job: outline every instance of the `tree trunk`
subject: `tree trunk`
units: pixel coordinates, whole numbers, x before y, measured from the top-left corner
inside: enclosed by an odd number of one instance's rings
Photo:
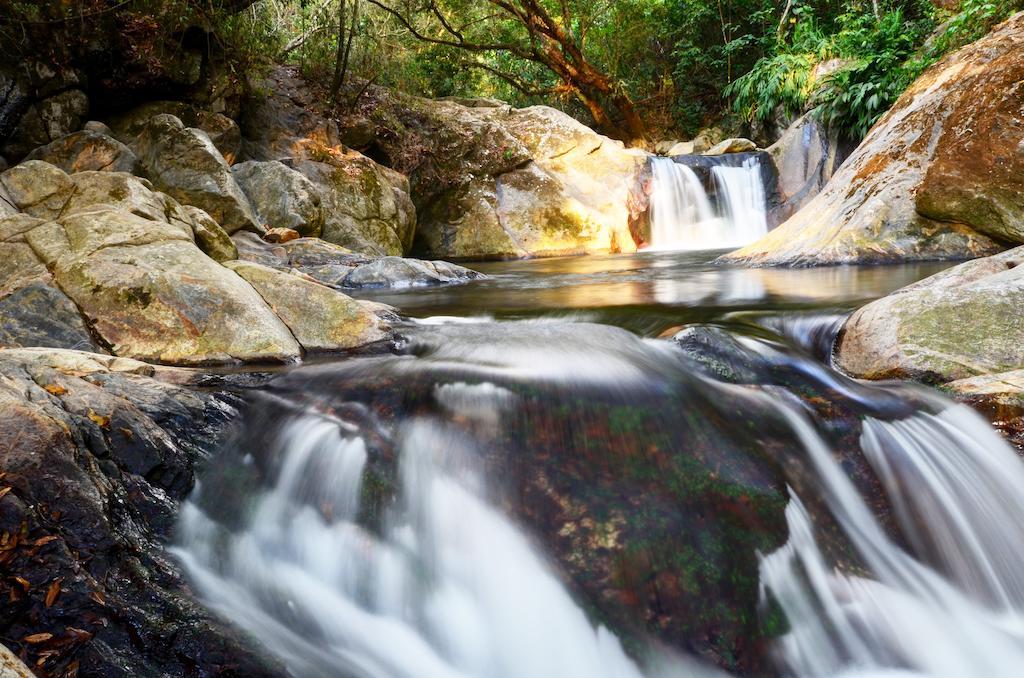
[[[330,93],[330,100],[332,107],[337,103],[338,94],[342,85],[343,69],[343,63],[346,52],[345,48],[346,40],[346,0],[339,0],[339,14],[337,44],[334,73]]]

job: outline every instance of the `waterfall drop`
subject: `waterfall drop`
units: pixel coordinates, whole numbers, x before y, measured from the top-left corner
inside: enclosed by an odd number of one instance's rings
[[[714,205],[697,173],[691,168],[668,158],[651,158],[652,188],[650,200],[651,250],[702,250],[735,248],[753,241],[767,233],[766,200],[762,180],[760,159],[750,156],[739,166],[718,165],[710,169],[717,193]]]

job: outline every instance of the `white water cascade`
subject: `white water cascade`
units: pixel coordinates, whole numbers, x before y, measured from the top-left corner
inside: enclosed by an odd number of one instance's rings
[[[820,476],[823,497],[868,571],[861,576],[829,568],[813,535],[813,520],[796,496],[786,511],[790,534],[787,545],[761,560],[762,587],[781,605],[791,627],[778,646],[781,663],[796,676],[915,676],[980,678],[1019,676],[1024,663],[1024,567],[1024,466],[1010,447],[975,412],[960,404],[935,415],[920,413],[899,422],[866,419],[860,443],[892,504],[895,521],[906,545],[897,544],[882,526],[810,424],[794,413],[789,416]]]
[[[652,186],[650,198],[651,243],[649,250],[698,250],[735,248],[753,241],[767,233],[766,204],[761,175],[760,161],[756,158],[748,158],[740,167],[718,166],[711,169],[719,194],[719,208],[714,209],[705,189],[696,173],[692,169],[669,158],[651,158]]]
[[[403,427],[400,466],[401,500],[388,514],[379,536],[356,522],[367,455],[363,440],[345,432],[343,423],[312,414],[292,420],[277,443],[283,461],[274,487],[253,500],[257,510],[244,529],[230,534],[192,503],[186,505],[181,521],[182,547],[176,551],[207,604],[266,643],[294,676],[364,676],[368,678],[519,678],[523,677],[596,678],[641,678],[640,670],[625,654],[617,638],[602,627],[594,628],[513,523],[485,500],[485,485],[461,435],[428,420],[414,420]],[[490,413],[513,395],[490,385],[463,394]]]

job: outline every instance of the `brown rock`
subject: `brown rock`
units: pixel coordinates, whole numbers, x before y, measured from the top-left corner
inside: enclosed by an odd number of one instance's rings
[[[296,230],[289,228],[280,227],[268,229],[263,238],[266,242],[273,243],[285,243],[300,238],[301,234]]]
[[[27,156],[28,160],[42,160],[54,165],[68,173],[74,173],[84,171],[104,171],[135,172],[137,159],[129,148],[115,139],[95,131],[83,130],[60,138],[45,146],[36,149]]]

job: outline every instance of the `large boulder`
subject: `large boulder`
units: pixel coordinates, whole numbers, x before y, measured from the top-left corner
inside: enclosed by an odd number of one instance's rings
[[[870,131],[869,135],[816,199],[766,237],[727,256],[726,260],[758,265],[808,265],[846,263],[878,263],[912,260],[970,258],[995,253],[1007,243],[1024,243],[1024,202],[1019,198],[1024,187],[1024,156],[1018,147],[1024,137],[1020,100],[1024,79],[1024,14],[1018,14],[977,42],[943,59],[924,73]]]
[[[629,232],[627,198],[636,175],[643,167],[646,155],[600,135],[558,110],[540,106],[517,110],[508,107],[468,108],[452,102],[430,102],[420,105],[431,116],[432,126],[446,132],[432,136],[435,147],[429,161],[412,173],[413,197],[420,211],[416,251],[432,256],[451,258],[486,258],[626,251],[637,249]]]
[[[196,376],[187,371],[158,368],[123,358],[48,349],[0,350],[0,531],[4,536],[0,551],[6,576],[2,580],[4,642],[43,675],[90,676],[284,675],[284,668],[247,645],[242,637],[194,601],[176,563],[161,547],[171,536],[178,504],[194,486],[194,465],[216,449],[223,432],[237,415],[238,396],[184,387]],[[9,667],[9,657],[1,657],[0,674],[21,676]]]
[[[15,132],[2,147],[3,155],[16,160],[24,157],[35,148],[49,143],[78,130],[84,121],[89,109],[89,102],[85,93],[77,89],[68,89],[32,103],[20,118]]]
[[[191,104],[179,101],[150,101],[115,117],[110,120],[110,133],[125,144],[132,144],[137,136],[142,133],[151,119],[157,115],[168,114],[178,118],[185,126],[199,129],[204,131],[229,165],[234,163],[238,157],[241,147],[241,131],[235,122],[223,114],[202,110]]]
[[[387,339],[388,335],[380,326],[376,316],[350,297],[318,282],[247,261],[234,261],[226,265],[250,283],[288,327],[299,342],[307,351],[335,351],[355,348]]]
[[[837,345],[836,364],[851,375],[872,379],[909,378],[939,383],[1020,368],[1024,363],[1024,268],[1024,248],[1016,248],[998,255],[965,263],[904,288],[858,310],[846,323]]]
[[[258,213],[263,223],[269,228],[290,228],[305,236],[320,237],[324,224],[324,214],[319,188],[302,174],[278,161],[248,161],[232,166],[232,173]]]
[[[99,350],[76,306],[59,287],[48,270],[38,258],[25,240],[24,234],[46,222],[26,215],[0,216],[0,257],[5,262],[0,268],[0,347],[36,346]]]
[[[69,173],[85,171],[103,171],[134,172],[137,165],[135,154],[124,144],[104,134],[88,130],[82,130],[60,138],[31,152],[26,159],[43,160]]]
[[[26,239],[66,293],[82,311],[93,330],[114,354],[161,363],[196,364],[242,360],[291,360],[300,356],[300,348],[287,328],[249,284],[202,253],[194,244],[192,230],[187,224],[156,221],[108,207],[75,214],[42,225],[26,234]]]
[[[767,149],[777,170],[778,180],[779,205],[769,213],[773,224],[781,223],[793,215],[818,195],[852,151],[852,142],[844,142],[837,132],[828,130],[811,112],[797,120],[785,130],[779,139]]]
[[[196,206],[204,210],[230,233],[243,229],[261,231],[262,227],[248,199],[235,180],[226,161],[202,130],[186,127],[177,117],[163,114],[151,118],[135,141],[134,146],[144,173],[158,189],[170,195],[182,203]]]
[[[31,216],[44,219],[56,218],[62,213],[74,190],[74,184],[65,172],[43,161],[33,160],[15,166],[0,174],[0,192],[3,196],[3,202],[12,207]]]
[[[321,198],[324,220],[320,238],[370,255],[401,255],[409,250],[416,227],[415,210],[403,188],[404,178],[383,168],[370,159],[355,153],[350,153],[327,162],[307,160],[295,164],[295,169],[314,185]]]

